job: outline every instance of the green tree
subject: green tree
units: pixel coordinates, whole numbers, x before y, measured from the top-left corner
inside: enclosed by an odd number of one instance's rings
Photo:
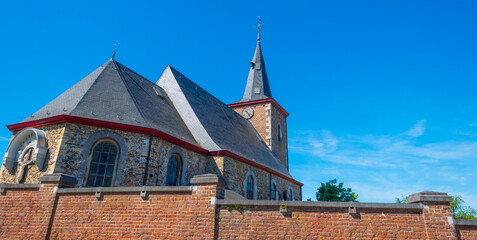
[[[477,211],[469,206],[464,205],[465,202],[460,195],[456,195],[452,196],[451,194],[452,200],[450,204],[452,210],[454,214],[454,218],[457,219],[477,219]]]
[[[402,198],[396,197],[395,203],[399,203],[406,204],[407,202],[407,197],[404,197],[402,194],[401,197]]]
[[[451,195],[452,199],[450,203],[451,208],[455,219],[477,219],[477,210],[474,209],[469,206],[464,205],[465,202],[460,195]],[[407,197],[401,196],[401,198],[397,197],[395,201],[397,203],[403,203],[403,204],[407,203]]]
[[[345,188],[343,187],[343,183],[338,183],[337,185],[337,181],[338,180],[334,179],[325,183],[321,183],[321,186],[317,189],[316,198],[319,201],[335,201],[346,202],[348,201],[357,202],[358,195],[356,193],[352,192],[352,188]]]

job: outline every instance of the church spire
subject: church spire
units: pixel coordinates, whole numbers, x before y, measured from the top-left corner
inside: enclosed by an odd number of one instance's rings
[[[267,75],[266,72],[264,60],[262,54],[260,40],[260,30],[263,25],[259,16],[258,24],[254,26],[258,29],[258,35],[256,48],[255,53],[253,59],[250,63],[251,64],[246,87],[243,97],[242,102],[263,99],[272,97]]]

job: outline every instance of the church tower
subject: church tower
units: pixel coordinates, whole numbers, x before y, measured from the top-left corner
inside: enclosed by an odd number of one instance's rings
[[[256,47],[253,59],[250,63],[250,69],[244,94],[242,99],[234,103],[227,105],[250,121],[256,129],[266,144],[277,156],[283,165],[288,168],[288,153],[287,130],[287,118],[289,115],[277,102],[272,96],[261,49],[260,38],[260,28],[262,25],[259,20],[259,24],[256,26],[259,30]]]

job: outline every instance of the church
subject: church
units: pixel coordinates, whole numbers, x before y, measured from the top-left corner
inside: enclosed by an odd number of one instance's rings
[[[232,104],[225,104],[172,67],[167,65],[156,84],[116,61],[113,57],[35,113],[18,123],[7,126],[13,135],[3,159],[0,175],[0,183],[11,184],[38,184],[43,175],[60,173],[71,177],[76,181],[74,188],[154,186],[188,186],[195,175],[206,174],[216,174],[224,182],[225,188],[251,200],[301,200],[301,183],[294,179],[289,172],[287,130],[287,112],[272,96],[261,48],[259,33],[243,97]]]
[[[167,66],[155,84],[148,80],[112,58],[45,106],[19,123],[7,126],[13,133],[0,170],[0,239],[239,239],[477,239],[477,220],[454,219],[450,204],[452,197],[445,193],[425,191],[410,195],[405,203],[314,202],[302,200],[302,184],[293,178],[289,171],[287,129],[287,111],[273,98],[262,53],[259,34],[242,99],[230,104],[225,104],[172,67]]]

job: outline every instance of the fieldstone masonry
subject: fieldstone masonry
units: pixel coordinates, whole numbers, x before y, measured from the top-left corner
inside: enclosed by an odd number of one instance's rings
[[[79,188],[83,186],[92,148],[97,141],[105,138],[114,140],[119,145],[119,158],[113,187],[124,186],[164,186],[166,177],[168,160],[174,154],[180,155],[183,162],[181,185],[189,185],[193,176],[207,173],[218,174],[226,181],[226,187],[242,195],[244,194],[243,184],[247,171],[253,171],[256,176],[258,199],[270,199],[270,177],[276,181],[279,194],[287,190],[290,185],[293,189],[295,200],[300,200],[301,187],[297,185],[263,170],[225,156],[206,156],[176,145],[157,137],[153,137],[151,142],[151,135],[103,128],[73,123],[64,123],[41,128],[47,134],[49,151],[47,157],[47,167],[41,171],[34,165],[30,165],[26,177],[25,183],[40,183],[40,177],[46,174],[60,173],[69,175],[75,178]],[[0,173],[0,183],[16,184],[17,169],[10,173],[2,166]],[[148,152],[150,148],[149,159]]]

